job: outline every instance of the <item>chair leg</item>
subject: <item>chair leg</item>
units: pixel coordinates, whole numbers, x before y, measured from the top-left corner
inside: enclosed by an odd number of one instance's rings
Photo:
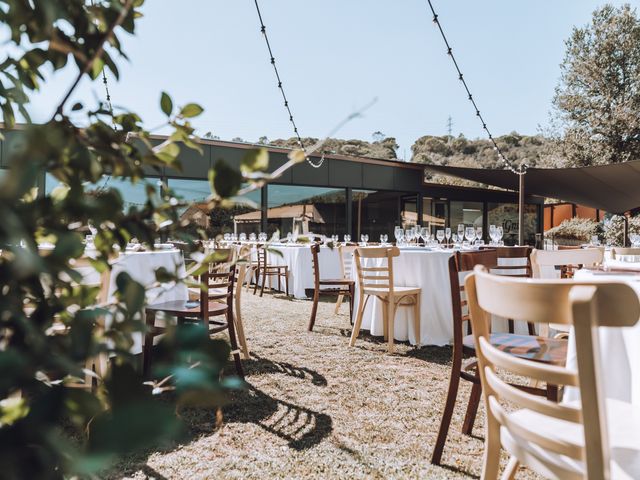
[[[389,318],[389,314],[388,303],[387,303],[381,299],[382,303],[383,303],[382,307],[383,325],[383,339],[388,342],[388,332]]]
[[[535,329],[535,325],[531,322],[527,322],[528,330],[529,335],[535,336],[536,334]]]
[[[353,325],[353,313],[354,303],[355,289],[354,285],[350,285],[349,288],[349,313],[350,311],[349,320],[351,325]]]
[[[514,332],[514,323],[513,319],[508,319],[508,333],[513,334]]]
[[[143,377],[148,378],[150,373],[151,361],[153,345],[153,340],[154,336],[152,330],[155,324],[155,311],[147,311],[145,317],[147,331],[144,338],[143,353]]]
[[[288,298],[289,294],[289,272],[288,267],[285,267],[285,283],[286,295]]]
[[[282,291],[281,284],[281,275],[280,270],[278,270],[277,281],[277,288],[278,292],[280,292]]]
[[[260,267],[256,267],[255,272],[254,271],[255,275],[254,289],[253,294],[255,295],[257,291],[258,285],[259,287],[260,271]]]
[[[234,360],[236,373],[240,378],[244,379],[244,373],[241,361],[236,334],[234,320],[230,312],[227,312],[227,323],[232,353]]]
[[[337,315],[339,313],[340,307],[344,298],[344,294],[339,294],[336,301],[334,313]]]
[[[462,432],[467,435],[471,435],[475,421],[476,416],[479,405],[480,400],[482,391],[480,383],[474,383],[471,391],[464,420],[463,423]]]
[[[511,456],[505,469],[501,477],[501,480],[514,480],[519,467],[519,462],[517,458],[513,456]]]
[[[389,299],[387,307],[389,312],[388,317],[388,353],[393,355],[395,346],[394,343],[395,342],[394,335],[394,327],[395,315],[396,311],[395,304],[393,299]]]
[[[241,315],[236,304],[236,307],[233,313],[234,319],[234,325],[237,333],[238,341],[242,354],[243,358],[247,360],[251,358],[250,357],[249,350],[244,331]]]
[[[416,347],[420,349],[421,343],[421,295],[417,294],[415,299],[414,308],[414,331],[416,338]]]
[[[311,332],[313,329],[315,323],[316,317],[319,298],[319,289],[315,287],[314,291],[312,308],[311,315],[308,327],[308,331]]]
[[[265,269],[263,269],[262,276],[262,284],[261,286],[260,297],[263,297],[267,276],[267,270]],[[269,283],[271,286],[271,278],[269,275]]]
[[[440,465],[442,455],[450,425],[455,405],[460,382],[461,364],[461,359],[454,358],[451,373],[445,406],[434,449],[431,460],[431,464]]]
[[[353,347],[358,336],[360,331],[364,310],[365,306],[364,301],[364,295],[361,294],[359,298],[358,310],[355,323],[354,324],[349,344],[349,346]]]
[[[500,425],[494,417],[489,413],[485,421],[485,445],[483,459],[483,465],[481,477],[484,480],[497,480],[499,472],[501,446],[500,437]]]

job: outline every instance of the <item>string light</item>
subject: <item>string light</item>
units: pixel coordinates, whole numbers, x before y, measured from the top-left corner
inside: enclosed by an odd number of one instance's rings
[[[519,175],[524,175],[528,167],[524,163],[516,167],[506,158],[492,135],[472,94],[463,75],[446,36],[440,22],[439,17],[434,8],[431,0],[427,0],[433,16],[432,18],[433,22],[438,28],[447,49],[447,53],[451,59],[458,74],[458,78],[461,82],[466,91],[468,100],[470,101],[475,111],[476,115],[479,119],[483,128],[487,134],[489,139],[492,143],[498,157],[504,165],[507,168],[513,173]]]
[[[313,167],[317,168],[321,167],[324,161],[324,154],[320,159],[319,163],[315,164],[307,154],[302,139],[300,135],[290,107],[276,63],[263,19],[258,2],[258,0],[254,0],[256,9],[260,23],[260,31],[265,41],[268,51],[270,59],[270,62],[273,67],[277,81],[277,87],[280,91],[283,100],[284,106],[288,113],[289,120],[292,125],[295,136],[300,149],[304,152],[306,161]]]

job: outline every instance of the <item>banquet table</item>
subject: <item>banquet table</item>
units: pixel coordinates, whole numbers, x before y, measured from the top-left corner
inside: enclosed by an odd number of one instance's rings
[[[113,264],[108,293],[109,299],[112,299],[117,289],[116,284],[117,276],[122,272],[126,272],[136,281],[145,287],[150,287],[156,282],[155,271],[162,266],[170,272],[174,272],[181,278],[185,278],[186,272],[182,251],[175,249],[170,250],[160,250],[145,252],[136,252],[128,251],[122,252]],[[146,298],[148,303],[159,303],[171,301],[188,299],[188,287],[183,283],[164,283],[146,290]],[[94,269],[79,269],[83,275],[84,283],[99,283],[99,275]],[[142,334],[137,332],[133,334],[133,345],[131,352],[135,354],[142,352]],[[155,342],[159,341],[160,337],[156,337]],[[87,251],[88,256],[92,253]]]
[[[634,326],[626,328],[614,328],[602,327],[598,329],[602,371],[602,387],[605,397],[631,403],[640,407],[640,322]],[[628,283],[640,296],[640,274],[620,272],[620,274],[613,273],[600,276],[586,270],[578,270],[574,276],[575,280],[590,282],[615,282]],[[573,332],[570,332],[569,346],[566,364],[568,368],[577,369],[576,349]],[[570,401],[579,399],[579,391],[574,388],[566,388],[563,401]],[[635,263],[635,268],[640,269],[640,264]],[[612,266],[612,262],[608,262],[608,266]]]
[[[305,290],[314,288],[314,282],[312,266],[312,255],[310,245],[288,245],[270,245],[268,249],[278,251],[279,254],[271,252],[267,255],[269,264],[278,265],[287,265],[289,270],[289,291],[295,298],[302,299],[307,298]],[[325,246],[321,246],[318,258],[320,266],[320,278],[342,278],[342,273],[340,262],[339,252],[336,248],[332,249]],[[275,288],[277,285],[277,281],[274,276],[271,280]],[[257,257],[255,251],[252,256],[254,262]],[[268,276],[266,286],[269,287],[270,280]],[[284,289],[284,281],[281,288]]]
[[[453,254],[452,250],[431,249],[422,247],[400,247],[400,256],[393,258],[394,282],[395,286],[412,286],[421,288],[420,344],[441,346],[450,344],[453,339],[453,315],[448,264],[449,259]],[[361,329],[368,330],[375,336],[383,336],[383,324],[382,303],[379,299],[372,297],[368,301],[364,311]],[[399,341],[409,341],[413,346],[417,343],[412,321],[413,309],[405,307],[398,307],[394,324],[394,338]],[[507,319],[492,318],[492,332],[507,331],[508,326]],[[353,259],[352,276],[356,283],[354,310],[354,320],[358,309],[359,297],[359,288],[357,284],[357,271]],[[499,266],[526,264],[526,259],[512,258],[499,259]],[[515,333],[527,334],[527,325],[523,322],[515,322]],[[366,266],[382,266],[383,259],[362,259]],[[460,276],[461,286],[470,272],[462,272]]]

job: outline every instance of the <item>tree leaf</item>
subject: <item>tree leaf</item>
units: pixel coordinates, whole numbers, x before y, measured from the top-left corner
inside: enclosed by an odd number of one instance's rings
[[[194,103],[190,103],[181,108],[180,115],[186,118],[190,118],[195,117],[201,114],[205,110],[199,105]]]
[[[160,105],[162,110],[165,115],[170,116],[173,110],[173,103],[171,98],[167,93],[163,91],[161,95]]]

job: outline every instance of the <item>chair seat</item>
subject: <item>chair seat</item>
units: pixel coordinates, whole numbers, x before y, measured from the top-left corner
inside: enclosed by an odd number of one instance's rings
[[[504,333],[492,333],[490,336],[490,343],[495,347],[505,352],[524,359],[545,363],[564,366],[566,362],[567,348],[567,340],[528,335],[523,335]],[[465,349],[475,351],[475,341],[473,335],[468,335],[463,338],[463,345]]]
[[[176,317],[195,317],[199,316],[201,312],[199,302],[197,302],[178,300],[150,305],[146,307],[146,311],[155,312],[163,312]],[[213,301],[209,301],[208,308],[208,315],[221,315],[227,312],[228,307],[226,304]]]
[[[394,294],[396,297],[400,296],[416,294],[421,294],[421,287],[401,286],[394,286]],[[364,295],[372,295],[382,297],[388,297],[389,291],[385,288],[378,289],[374,287],[369,287],[364,290]]]
[[[220,299],[225,298],[228,294],[227,288],[223,287],[221,288],[217,288],[209,289],[209,299]],[[188,289],[189,297],[189,301],[199,301],[200,299],[201,290],[199,288],[191,287]]]
[[[318,281],[320,285],[343,285],[347,286],[356,284],[354,280],[346,279],[322,279]]]
[[[640,408],[629,403],[611,399],[606,399],[607,420],[609,427],[609,443],[611,459],[611,479],[640,479]],[[523,464],[550,478],[586,478],[585,466],[583,462],[550,452],[528,441],[514,435],[501,426],[501,441],[505,449]],[[531,431],[535,431],[544,437],[561,441],[562,443],[584,447],[584,438],[583,429],[581,425],[557,419],[526,409],[522,409],[508,414],[510,420]],[[544,463],[551,463],[558,471],[552,472]]]

